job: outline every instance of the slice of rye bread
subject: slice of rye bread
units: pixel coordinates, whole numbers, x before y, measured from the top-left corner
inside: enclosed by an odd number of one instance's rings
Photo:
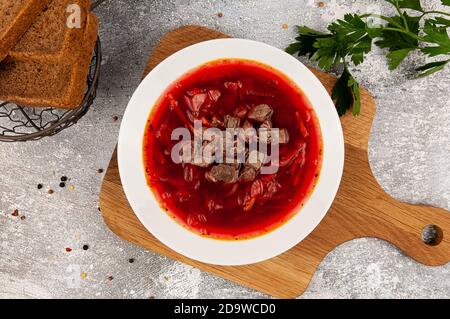
[[[0,0],[0,62],[4,59],[12,48],[16,45],[19,40],[32,24],[36,18],[46,7],[51,0]]]
[[[94,47],[97,39],[98,29],[98,19],[93,13],[88,16],[87,24],[84,36],[83,46],[78,51],[73,53],[77,57],[76,61],[62,59],[57,62],[27,61],[19,61],[9,58],[0,64],[0,100],[5,101],[13,102],[20,105],[36,107],[51,107],[69,109],[77,108],[81,103],[84,97],[88,73]]]
[[[72,55],[71,52],[77,47],[82,45],[87,17],[90,10],[91,0],[52,0],[47,10],[41,13],[20,40],[9,53],[9,56],[17,60],[54,61],[61,58],[69,59]],[[74,15],[79,21],[79,27],[70,28],[67,22]],[[75,13],[71,10],[67,10],[73,5],[78,6],[79,10]],[[79,12],[80,16],[76,16]]]

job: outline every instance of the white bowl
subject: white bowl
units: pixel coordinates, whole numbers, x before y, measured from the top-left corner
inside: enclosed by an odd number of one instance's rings
[[[344,156],[344,142],[341,124],[334,105],[326,90],[315,76],[299,61],[283,51],[263,43],[240,39],[219,39],[200,43],[184,49],[170,56],[151,71],[141,83],[130,100],[121,125],[118,146],[118,160],[121,179],[128,200],[135,213],[147,230],[163,243],[175,251],[187,257],[206,263],[221,265],[241,265],[255,263],[272,258],[290,249],[304,239],[320,222],[328,211],[337,192],[343,172]],[[167,87],[188,71],[207,62],[222,58],[231,58],[255,60],[270,66],[282,72],[300,87],[310,102],[315,111],[321,127],[323,142],[323,162],[319,180],[306,204],[289,221],[265,235],[246,240],[232,241],[224,241],[200,236],[186,229],[170,217],[160,206],[147,184],[143,161],[143,138],[147,119],[157,100]]]

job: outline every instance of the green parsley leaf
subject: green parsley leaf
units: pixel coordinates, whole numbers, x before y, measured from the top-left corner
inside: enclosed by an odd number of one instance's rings
[[[366,29],[367,25],[358,15],[354,14],[347,14],[344,16],[344,20],[340,19],[330,25],[328,28],[332,33],[340,33],[344,34],[349,37],[349,41],[355,42],[366,34]]]
[[[293,55],[299,52],[302,48],[302,44],[300,42],[296,42],[291,44],[285,49],[285,53],[286,52],[290,54]],[[299,54],[298,54],[299,56],[301,55]]]
[[[352,62],[356,65],[358,65],[363,62],[364,58],[364,55],[371,51],[372,47],[372,39],[367,33],[367,35],[360,39],[354,46],[351,50],[351,58]]]
[[[389,70],[395,70],[407,56],[413,49],[414,48],[404,48],[406,49],[401,49],[393,51],[390,51],[387,55],[387,56],[389,63]]]
[[[317,31],[305,26],[297,26],[298,37],[295,38],[297,42],[293,43],[286,48],[286,52],[293,54],[297,53],[299,57],[300,56],[306,56],[310,58],[315,54],[318,49],[314,47],[314,43],[320,38],[330,37],[331,35],[327,34]]]
[[[441,0],[442,5],[449,6],[450,6],[450,0]]]
[[[450,58],[449,60],[434,62],[429,63],[423,66],[417,68],[416,71],[421,71],[421,73],[417,76],[420,77],[424,77],[430,75],[439,71],[443,69],[450,61]]]
[[[361,100],[359,84],[352,76],[350,76],[348,84],[349,84],[349,87],[352,91],[354,99],[354,103],[352,108],[352,112],[354,116],[356,116],[360,114],[361,104]]]
[[[357,65],[363,62],[365,54],[371,51],[373,38],[380,34],[379,29],[375,28],[370,28],[367,23],[362,20],[357,14],[346,14],[343,20],[338,20],[330,25],[328,28],[332,33],[338,36],[339,42],[339,52],[342,57],[350,56],[354,64]]]
[[[330,37],[328,38],[318,38],[316,42],[314,43],[314,47],[316,50],[315,54],[312,57],[312,59],[318,62],[318,66],[326,70],[330,70],[334,66],[338,66],[341,62],[341,57],[339,53],[341,44],[342,42],[339,41],[339,37]]]
[[[388,55],[390,71],[398,67],[411,51],[419,48],[419,44],[418,40],[406,34],[400,32],[389,30],[381,30],[381,39],[375,43],[382,48],[387,48],[390,52]],[[420,17],[411,17],[405,12],[403,16],[407,22],[410,32],[416,35],[419,35],[419,25]],[[397,16],[391,19],[396,23],[402,24],[403,20],[401,16]],[[392,23],[388,23],[387,27],[396,28],[396,26]]]
[[[436,17],[434,18],[429,20],[433,25],[440,26],[450,27],[450,20],[442,17]]]
[[[358,115],[360,112],[361,102],[359,85],[353,77],[349,71],[347,67],[345,67],[343,72],[333,88],[332,93],[332,98],[335,103],[339,116],[341,116],[345,114],[347,110],[351,109],[353,105],[353,115]]]
[[[426,34],[423,39],[430,43],[437,44],[434,46],[428,46],[421,49],[422,52],[432,57],[443,54],[450,54],[450,39],[446,27],[440,27],[435,24],[430,20],[426,20],[423,31]]]
[[[421,5],[421,1],[419,0],[391,0],[387,2],[389,2],[401,9],[412,9],[418,11],[423,12],[423,9]]]
[[[408,48],[418,48],[418,40],[405,34],[398,32],[390,30],[382,30],[381,34],[381,39],[375,43],[382,48],[387,48],[391,51]],[[420,17],[411,17],[406,13],[402,13],[407,22],[409,28],[411,32],[417,35],[419,34],[419,25]],[[398,24],[404,23],[401,16],[397,16],[391,19]],[[390,22],[386,27],[395,28],[397,27]]]

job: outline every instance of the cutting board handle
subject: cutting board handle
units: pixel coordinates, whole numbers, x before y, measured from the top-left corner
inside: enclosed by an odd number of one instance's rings
[[[330,247],[330,251],[339,244],[358,237],[374,237],[388,241],[417,261],[427,265],[442,265],[450,262],[450,213],[446,210],[423,205],[415,205],[400,202],[393,198],[383,190],[372,173],[368,158],[368,141],[375,113],[375,105],[371,96],[367,91],[363,89],[361,115],[357,117],[348,114],[341,118],[346,144],[346,155],[344,172],[341,187],[331,209],[324,220],[315,231],[314,235],[323,236],[329,239],[330,230],[328,224],[337,229],[344,227],[352,231],[345,235],[343,234],[334,236],[334,241]],[[330,92],[337,79],[333,76],[329,75],[311,68],[313,72]],[[427,243],[422,239],[422,233],[427,226],[433,226],[436,237],[435,242]],[[340,216],[347,216],[348,221],[342,221]]]
[[[416,205],[399,202],[386,193],[377,182],[371,171],[367,158],[367,151],[346,144],[346,159],[342,184],[332,207],[322,222],[310,236],[314,238],[322,238],[329,242],[327,246],[330,251],[339,244],[355,238],[366,237],[373,237],[385,240],[402,250],[409,256],[421,263],[434,266],[446,264],[450,261],[450,214],[443,209],[422,205]],[[421,236],[425,227],[433,225],[436,235],[435,241],[426,243]]]

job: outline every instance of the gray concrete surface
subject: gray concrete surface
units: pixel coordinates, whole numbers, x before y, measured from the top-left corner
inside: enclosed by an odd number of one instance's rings
[[[234,36],[258,40],[283,48],[294,38],[294,24],[306,24],[318,28],[349,11],[365,11],[368,5],[379,4],[383,11],[389,10],[383,1],[324,1],[326,7],[320,8],[315,0],[174,1],[110,0],[96,9],[101,21],[101,35],[104,51],[103,71],[97,99],[91,110],[77,125],[53,137],[37,142],[22,144],[0,144],[0,297],[65,298],[206,298],[250,298],[266,296],[129,244],[119,239],[108,230],[97,210],[99,189],[103,175],[96,170],[106,167],[116,143],[120,121],[114,122],[111,117],[122,115],[129,99],[137,85],[148,54],[164,33],[178,26],[195,23],[215,28]],[[355,76],[375,95],[378,110],[370,142],[370,160],[375,174],[382,186],[396,198],[410,202],[430,204],[450,209],[450,73],[448,68],[443,72],[422,80],[408,80],[412,66],[423,58],[414,55],[397,72],[387,71],[385,59],[376,51],[355,71]],[[320,266],[303,298],[450,298],[450,265],[432,268],[418,264],[387,243],[374,239],[360,239],[342,245],[327,256]],[[61,175],[67,175],[74,189],[58,188]],[[25,220],[10,215],[16,207]],[[425,1],[428,7],[437,8],[438,1]],[[55,194],[47,195],[47,188],[54,188]],[[38,183],[44,184],[43,191],[36,188]],[[86,252],[81,247],[85,244],[90,246]],[[69,253],[64,250],[67,246],[74,250]],[[281,28],[284,23],[289,25],[288,29]],[[135,263],[129,263],[129,258],[135,258]]]

